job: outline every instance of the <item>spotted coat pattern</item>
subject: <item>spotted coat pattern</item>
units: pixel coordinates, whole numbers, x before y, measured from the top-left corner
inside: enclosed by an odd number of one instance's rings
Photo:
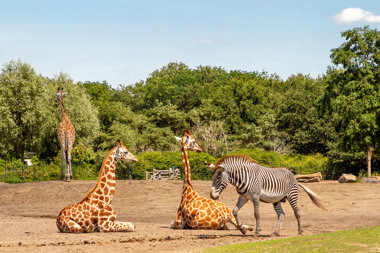
[[[191,175],[190,166],[187,153],[187,149],[194,151],[201,152],[202,150],[195,142],[194,138],[191,135],[190,131],[185,131],[184,135],[181,140],[181,149],[185,175],[180,205],[177,214],[177,219],[171,223],[171,227],[174,229],[182,228],[201,229],[227,229],[227,222],[231,222],[238,228],[235,219],[232,214],[231,211],[225,203],[205,198],[199,195],[194,189],[191,183]]]
[[[100,171],[98,180],[95,186],[81,202],[68,206],[61,211],[58,216],[56,222],[58,228],[60,232],[72,233],[93,232],[134,231],[135,227],[132,223],[116,221],[116,212],[112,209],[111,204],[115,190],[115,172],[117,161],[120,160],[137,162],[137,158],[133,155],[121,141],[117,141],[119,142],[118,146],[113,148],[108,154],[104,160]]]

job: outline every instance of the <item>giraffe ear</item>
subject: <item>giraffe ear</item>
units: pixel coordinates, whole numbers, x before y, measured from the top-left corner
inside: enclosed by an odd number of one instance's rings
[[[179,142],[181,142],[183,140],[179,137],[175,136],[176,140]]]
[[[213,171],[215,170],[215,165],[213,164],[207,163],[207,161],[205,161],[206,166]]]
[[[187,134],[190,135],[191,135],[190,130],[187,130]]]

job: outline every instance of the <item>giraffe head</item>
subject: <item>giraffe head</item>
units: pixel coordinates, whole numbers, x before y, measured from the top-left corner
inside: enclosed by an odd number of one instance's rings
[[[63,88],[58,88],[55,101],[60,101],[62,97],[63,98],[66,94],[67,96],[67,93],[63,93]]]
[[[137,162],[138,160],[128,149],[122,142],[121,140],[117,140],[118,144],[115,150],[116,161],[117,160],[119,160]]]
[[[227,172],[225,172],[225,168],[221,167],[220,165],[216,167],[214,164],[212,164],[205,162],[208,167],[210,168],[213,173],[212,177],[212,181],[213,181],[211,190],[210,195],[211,199],[218,200],[221,193],[227,186],[229,182],[229,176]]]
[[[187,150],[191,151],[202,152],[202,148],[197,144],[194,138],[191,134],[189,130],[185,130],[184,132],[184,136],[182,138],[178,137],[175,137],[178,142],[182,143],[182,140],[184,140],[185,146]]]

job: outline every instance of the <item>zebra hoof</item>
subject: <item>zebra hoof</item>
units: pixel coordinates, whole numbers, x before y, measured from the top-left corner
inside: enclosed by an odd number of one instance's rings
[[[242,225],[240,231],[243,232],[241,233],[245,235],[247,232],[248,231],[253,231],[253,228],[250,227],[246,225]]]

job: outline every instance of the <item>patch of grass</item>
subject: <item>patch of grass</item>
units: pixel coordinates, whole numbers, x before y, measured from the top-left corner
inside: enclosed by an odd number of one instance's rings
[[[380,252],[380,226],[375,227],[370,227],[344,231],[326,233],[313,235],[271,240],[252,243],[237,244],[213,248],[205,251],[206,253],[221,252],[293,252],[343,252],[347,253],[354,252]]]

